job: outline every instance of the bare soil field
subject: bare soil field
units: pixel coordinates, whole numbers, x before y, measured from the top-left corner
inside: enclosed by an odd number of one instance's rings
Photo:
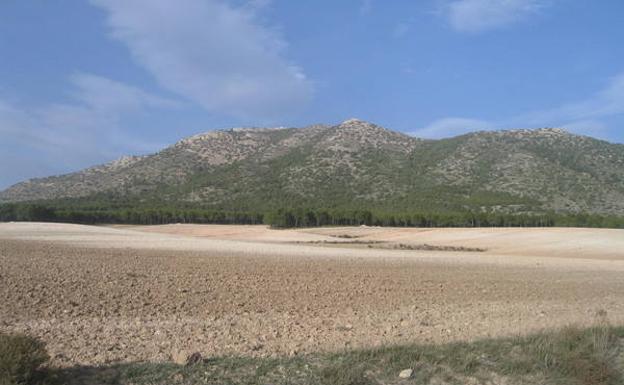
[[[0,223],[0,331],[22,331],[45,340],[55,365],[98,364],[111,362],[164,361],[197,351],[206,356],[236,354],[259,356],[290,355],[394,344],[447,342],[520,334],[572,324],[586,325],[605,317],[613,324],[624,324],[624,230],[579,229],[456,229],[328,228],[274,231],[263,226],[182,225],[101,227],[61,224],[23,223]],[[484,249],[478,252],[390,249],[395,244]],[[352,244],[354,240],[389,246],[380,248]]]

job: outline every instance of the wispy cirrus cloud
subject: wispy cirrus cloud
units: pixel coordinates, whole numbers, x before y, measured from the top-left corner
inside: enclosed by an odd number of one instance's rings
[[[550,109],[532,112],[523,117],[530,123],[545,121],[553,121],[568,120],[572,121],[594,119],[607,116],[620,114],[624,114],[624,72],[623,72],[611,78],[605,87],[586,99],[562,104],[561,106]]]
[[[69,78],[74,88],[71,92],[72,97],[92,110],[110,113],[111,112],[123,112],[128,111],[137,112],[149,108],[176,108],[180,106],[180,102],[154,95],[138,88],[100,76],[87,73],[75,73]]]
[[[578,134],[588,135],[601,138],[607,138],[612,130],[604,120],[624,114],[624,72],[610,78],[604,88],[585,98],[580,100],[564,103],[559,106],[519,114],[505,119],[493,120],[458,117],[446,117],[435,121],[424,127],[414,130],[410,134],[420,137],[429,138],[435,138],[450,137],[477,130],[491,130],[509,128],[534,127],[561,127]]]
[[[69,94],[71,100],[63,103],[53,103],[35,107],[22,107],[15,103],[0,100],[0,135],[3,139],[0,143],[0,188],[22,180],[24,176],[35,177],[65,172],[107,161],[124,154],[151,151],[160,148],[161,143],[151,143],[133,138],[131,132],[122,127],[122,120],[127,116],[139,116],[152,109],[177,108],[181,106],[179,102],[153,95],[138,88],[100,76],[84,73],[77,73],[70,77],[71,90]]]
[[[91,0],[91,3],[106,11],[111,35],[128,47],[135,61],[152,75],[162,87],[197,103],[209,111],[255,121],[271,121],[302,107],[312,98],[313,85],[301,68],[284,57],[286,43],[274,30],[261,24],[256,16],[258,5],[265,6],[267,1],[254,2],[237,8],[222,0],[183,0],[174,2],[167,0]]]
[[[495,129],[491,122],[483,120],[461,117],[446,117],[435,121],[424,127],[411,132],[410,134],[417,137],[432,139],[436,138],[451,137],[461,135],[469,132]]]
[[[526,19],[536,15],[550,4],[550,0],[455,0],[445,5],[443,12],[452,27],[456,30],[462,32],[478,33],[503,27]]]

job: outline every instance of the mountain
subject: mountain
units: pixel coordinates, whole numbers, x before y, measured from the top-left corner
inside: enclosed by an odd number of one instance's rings
[[[302,128],[282,128],[268,129],[246,128],[209,132],[187,138],[153,155],[129,157],[74,173],[25,181],[0,192],[0,202],[56,200],[66,202],[114,202],[118,205],[151,205],[197,207],[225,210],[267,210],[283,207],[358,208],[381,209],[390,211],[423,210],[453,211],[462,210],[515,213],[559,212],[624,215],[624,146],[568,133],[561,129],[512,130],[474,133],[443,140],[422,140],[366,122],[352,119],[337,125],[318,125]]]

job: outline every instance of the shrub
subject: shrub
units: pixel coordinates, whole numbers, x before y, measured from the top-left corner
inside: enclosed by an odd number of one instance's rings
[[[20,385],[31,384],[35,379],[39,369],[49,358],[44,343],[34,338],[24,335],[9,335],[0,333],[0,385]]]

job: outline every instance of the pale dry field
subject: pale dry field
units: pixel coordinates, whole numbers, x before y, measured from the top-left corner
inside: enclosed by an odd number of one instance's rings
[[[62,224],[0,223],[0,331],[23,331],[46,340],[56,365],[93,364],[120,361],[165,361],[184,352],[201,352],[204,356],[234,354],[263,356],[296,354],[392,344],[442,342],[517,334],[574,324],[586,325],[605,318],[613,324],[624,324],[624,230],[585,229],[456,229],[330,228],[292,230],[270,230],[263,226],[182,225],[98,227]],[[418,246],[423,244],[488,249],[484,252],[398,250],[388,249],[398,244]]]

